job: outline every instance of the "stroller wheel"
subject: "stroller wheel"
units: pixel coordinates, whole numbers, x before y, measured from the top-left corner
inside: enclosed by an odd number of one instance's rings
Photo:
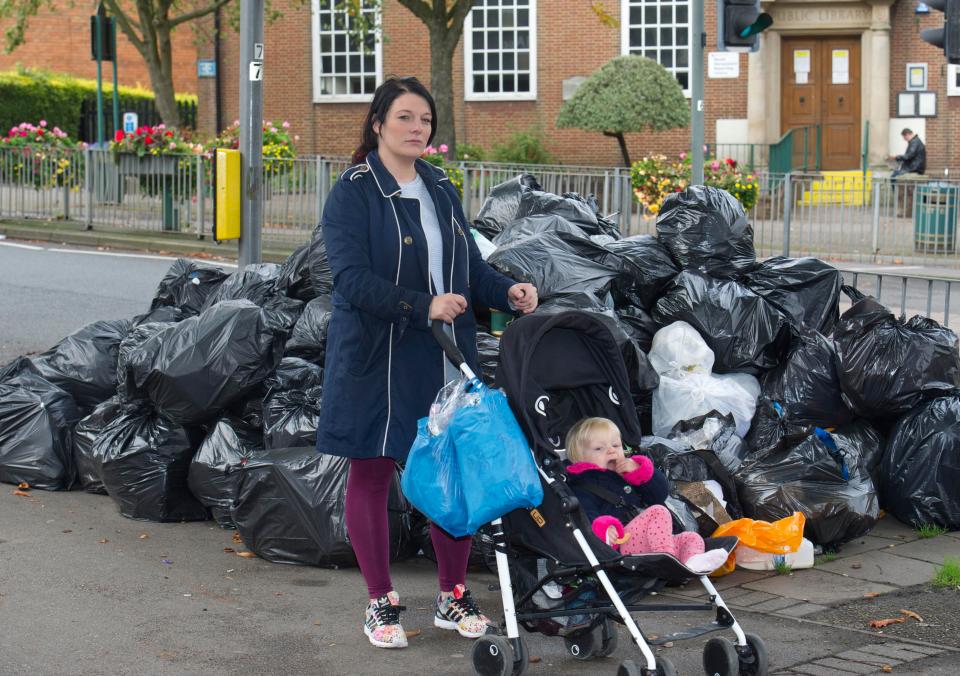
[[[525,663],[521,666],[519,671],[515,671],[514,651],[509,639],[503,636],[487,635],[479,638],[475,641],[472,652],[472,659],[475,673],[479,676],[511,676],[522,673],[526,667]]]
[[[747,644],[746,648],[737,647],[736,650],[738,654],[740,674],[752,676],[765,676],[768,672],[768,657],[765,644],[761,638],[755,634],[751,633],[745,633],[746,642]]]
[[[740,659],[733,643],[724,637],[713,637],[704,645],[702,657],[703,668],[707,676],[738,676],[740,667]]]
[[[574,659],[584,661],[591,660],[601,651],[603,643],[600,627],[596,627],[592,629],[574,636],[565,637],[564,641],[567,651]]]
[[[618,666],[617,676],[676,676],[676,671],[672,663],[666,657],[656,657],[656,669],[653,671],[639,668],[633,660],[625,660]]]
[[[601,657],[607,657],[614,653],[618,646],[618,634],[616,624],[609,617],[605,617],[601,626],[601,643],[600,648],[596,651],[596,656]]]

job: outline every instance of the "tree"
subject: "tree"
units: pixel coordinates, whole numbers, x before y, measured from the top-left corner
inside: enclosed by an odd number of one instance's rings
[[[173,53],[171,35],[176,27],[212,13],[228,4],[232,0],[133,0],[132,4],[115,0],[102,0],[108,13],[116,18],[117,25],[141,55],[147,65],[158,113],[168,127],[179,127],[180,121],[173,84]],[[0,0],[0,18],[13,18],[15,23],[6,30],[5,52],[9,53],[22,43],[29,19],[35,15],[42,6],[56,7],[53,0]]]
[[[624,137],[624,133],[648,130],[659,131],[688,126],[690,122],[689,103],[675,77],[657,62],[640,56],[621,56],[609,61],[589,77],[577,90],[574,96],[564,103],[557,118],[557,126],[561,128],[575,128],[597,132],[617,139],[626,167],[631,165]]]

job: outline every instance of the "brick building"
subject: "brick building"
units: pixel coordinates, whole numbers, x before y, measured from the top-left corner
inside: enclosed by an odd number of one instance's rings
[[[8,70],[20,65],[32,68],[40,68],[90,79],[96,79],[96,62],[90,58],[90,36],[89,17],[96,13],[97,2],[93,1],[72,3],[67,0],[58,0],[52,8],[42,4],[37,16],[30,19],[24,43],[10,54],[0,53],[0,70]],[[174,85],[176,93],[197,93],[197,52],[191,27],[184,25],[173,31],[173,61]],[[118,82],[125,86],[141,86],[151,90],[150,78],[144,59],[118,28],[117,35],[118,65]],[[112,65],[105,62],[103,77],[105,82],[112,82]],[[12,21],[0,21],[0,32],[5,31]]]
[[[851,0],[846,2],[771,0],[763,6],[774,18],[774,26],[763,34],[759,53],[728,56],[727,77],[706,79],[706,135],[708,143],[774,144],[788,128],[819,124],[823,169],[859,169],[866,148],[868,166],[883,167],[885,155],[901,151],[900,128],[910,126],[927,142],[930,172],[960,164],[960,87],[956,67],[946,65],[942,52],[920,40],[921,29],[942,25],[943,14],[925,12],[917,0]],[[596,17],[588,0],[476,0],[454,59],[455,116],[458,140],[490,148],[518,131],[541,127],[553,156],[567,164],[616,165],[621,161],[615,140],[595,134],[555,128],[555,120],[566,92],[612,57],[632,52],[656,58],[689,87],[689,0],[614,0],[604,3],[620,20],[620,27],[606,27]],[[289,120],[300,137],[300,152],[347,155],[356,145],[362,116],[373,88],[384,74],[416,75],[429,84],[429,51],[426,27],[395,0],[383,0],[382,27],[387,39],[368,54],[351,45],[342,31],[335,0],[315,0],[304,6],[287,0],[283,18],[265,28],[264,108],[267,119]],[[237,34],[225,31],[220,46],[220,79],[199,82],[201,126],[213,131],[215,88],[220,87],[221,118],[226,124],[238,116],[239,47]],[[651,152],[677,153],[689,147],[689,129],[627,136],[633,158]],[[716,4],[706,1],[707,53],[715,49]],[[213,56],[213,45],[199,49],[202,59]]]

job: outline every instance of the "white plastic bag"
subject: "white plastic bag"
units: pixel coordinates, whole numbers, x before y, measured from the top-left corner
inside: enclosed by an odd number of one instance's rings
[[[454,413],[463,406],[474,405],[479,401],[479,395],[474,388],[469,387],[473,381],[462,375],[459,379],[452,380],[439,390],[434,402],[430,408],[428,426],[430,433],[435,436],[441,434],[447,427]]]
[[[732,414],[736,423],[736,434],[742,438],[746,436],[755,413],[757,399],[760,393],[760,384],[754,376],[741,373],[715,375],[710,372],[714,361],[713,353],[696,330],[685,322],[675,322],[655,333],[649,357],[650,362],[660,375],[660,383],[653,396],[652,415],[653,434],[667,437],[676,423],[703,415],[715,410],[722,415]]]
[[[815,562],[813,542],[803,537],[800,548],[796,551],[784,554],[776,554],[759,551],[742,544],[737,547],[736,554],[736,564],[738,568],[763,571],[776,569],[777,565],[787,565],[793,570],[813,567]]]
[[[474,228],[471,228],[471,233],[477,245],[483,259],[486,260],[491,253],[493,253],[498,247],[482,234]]]

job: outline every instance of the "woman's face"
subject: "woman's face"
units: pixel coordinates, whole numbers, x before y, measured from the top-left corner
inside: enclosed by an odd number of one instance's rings
[[[583,461],[591,463],[605,469],[615,469],[617,462],[625,458],[619,431],[614,428],[606,429],[601,427],[588,435],[580,452]]]
[[[394,100],[383,123],[374,122],[373,129],[379,137],[378,152],[382,155],[386,153],[413,161],[423,153],[431,133],[431,123],[432,117],[430,107],[427,101],[418,95],[410,93],[403,93]]]

